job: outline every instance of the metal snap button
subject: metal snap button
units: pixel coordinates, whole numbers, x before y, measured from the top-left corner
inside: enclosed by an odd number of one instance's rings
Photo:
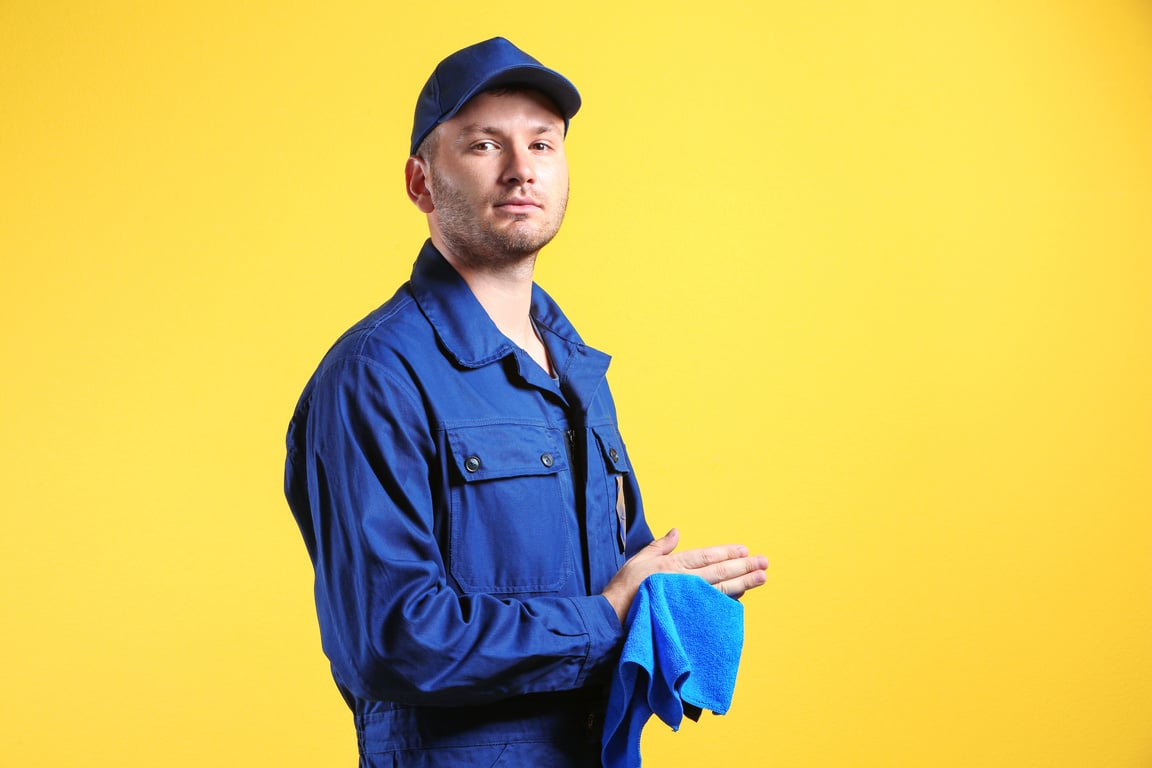
[[[609,456],[613,462],[617,462],[619,459],[619,455],[616,449],[609,449]]]
[[[475,456],[469,456],[465,462],[465,468],[468,472],[473,473],[479,470],[481,463],[479,457]]]
[[[552,467],[554,463],[554,457],[549,453],[545,453],[540,456],[543,465],[546,467]]]

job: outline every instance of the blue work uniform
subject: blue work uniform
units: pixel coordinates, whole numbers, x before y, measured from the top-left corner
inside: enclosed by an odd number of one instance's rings
[[[301,397],[288,431],[285,491],[315,568],[315,596],[322,643],[338,687],[354,713],[362,766],[597,766],[606,683],[623,638],[615,611],[599,593],[628,557],[652,540],[605,377],[610,357],[586,345],[551,298],[534,284],[531,314],[555,371],[555,379],[498,330],[460,276],[429,241],[422,249],[409,280],[390,300],[344,334],[324,358]]]

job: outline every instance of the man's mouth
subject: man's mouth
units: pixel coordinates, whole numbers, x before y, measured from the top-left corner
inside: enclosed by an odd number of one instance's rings
[[[500,201],[495,206],[505,212],[514,214],[529,213],[542,207],[538,202],[531,198],[525,197],[513,197]]]

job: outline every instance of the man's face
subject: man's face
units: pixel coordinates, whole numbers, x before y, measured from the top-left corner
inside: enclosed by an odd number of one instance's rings
[[[434,210],[428,215],[432,231],[455,256],[479,266],[496,267],[519,263],[536,253],[554,237],[562,223],[568,196],[568,174],[564,143],[564,122],[547,98],[531,90],[505,93],[483,93],[469,101],[459,113],[438,127],[432,158],[428,158],[428,185]]]

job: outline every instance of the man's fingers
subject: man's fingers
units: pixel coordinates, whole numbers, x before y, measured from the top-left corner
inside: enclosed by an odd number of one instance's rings
[[[741,545],[722,545],[688,550],[677,553],[675,557],[679,566],[687,570],[702,569],[715,564],[720,564],[732,560],[747,557],[749,553],[746,546]]]
[[[734,579],[717,582],[714,586],[726,595],[735,598],[739,598],[747,591],[766,584],[766,574],[764,570],[757,569]]]
[[[725,582],[742,583],[756,581],[757,578],[765,578],[763,574],[768,565],[766,558],[760,555],[731,558],[703,567],[688,571],[700,576],[713,585]],[[762,580],[754,586],[764,582]]]

